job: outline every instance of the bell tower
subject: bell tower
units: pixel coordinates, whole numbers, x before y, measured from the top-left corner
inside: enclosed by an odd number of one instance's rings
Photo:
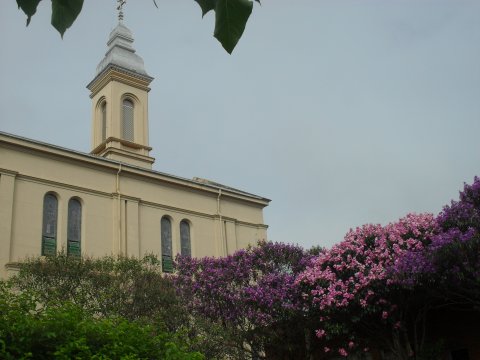
[[[91,93],[92,105],[92,147],[91,154],[150,169],[155,159],[149,156],[151,148],[148,144],[148,98],[149,86],[153,79],[146,73],[143,60],[135,51],[132,45],[134,40],[131,32],[123,23],[123,13],[122,8],[126,1],[118,0],[119,22],[111,33],[107,43],[108,49],[104,57],[97,67],[95,78],[87,86]]]

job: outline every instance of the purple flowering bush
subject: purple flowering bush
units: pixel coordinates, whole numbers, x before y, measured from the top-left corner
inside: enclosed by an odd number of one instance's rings
[[[473,306],[480,309],[480,179],[476,176],[472,185],[465,184],[458,201],[452,201],[450,205],[445,206],[443,210],[437,217],[437,223],[440,230],[438,234],[433,237],[431,243],[423,249],[411,251],[397,261],[393,269],[394,274],[399,282],[417,289],[421,288],[430,291],[432,297],[462,306]]]
[[[278,339],[278,347],[289,336],[296,332],[296,328],[301,328],[302,322],[292,320],[303,316],[303,300],[295,280],[297,275],[305,269],[312,257],[300,247],[286,244],[267,242],[260,242],[257,246],[238,251],[228,257],[195,259],[188,257],[178,257],[175,279],[177,290],[191,311],[221,324],[232,331],[236,332],[241,348],[246,343],[255,356],[259,356]]]

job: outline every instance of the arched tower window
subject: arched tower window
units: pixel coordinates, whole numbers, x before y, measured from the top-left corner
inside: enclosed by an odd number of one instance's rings
[[[190,227],[189,223],[185,220],[180,221],[180,228],[181,250],[181,255],[184,256],[191,256],[191,246],[190,231]]]
[[[58,205],[58,201],[56,196],[51,193],[47,193],[44,198],[43,207],[43,216],[42,239],[42,248],[41,252],[42,256],[52,256],[56,254],[57,226]]]
[[[70,198],[68,205],[68,219],[67,242],[67,254],[71,256],[81,256],[81,232],[82,210],[82,206],[79,200],[75,198]]]
[[[134,141],[134,106],[133,102],[129,99],[124,99],[122,105],[122,136],[124,140]]]
[[[172,239],[172,229],[171,222],[169,218],[164,216],[161,220],[161,241],[162,263],[162,271],[167,272],[173,272],[173,262]]]
[[[107,114],[107,106],[106,101],[104,101],[101,106],[101,129],[102,141],[105,141],[106,139],[106,132]]]

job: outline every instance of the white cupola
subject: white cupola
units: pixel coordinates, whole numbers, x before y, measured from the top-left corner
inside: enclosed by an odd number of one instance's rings
[[[90,96],[92,100],[92,154],[134,165],[151,169],[155,159],[149,156],[151,148],[148,144],[148,98],[149,86],[153,78],[149,76],[145,70],[143,59],[135,53],[133,46],[134,39],[132,33],[122,22],[123,13],[117,25],[111,33],[107,43],[108,49],[104,57],[97,67],[95,78],[86,86],[91,92]]]

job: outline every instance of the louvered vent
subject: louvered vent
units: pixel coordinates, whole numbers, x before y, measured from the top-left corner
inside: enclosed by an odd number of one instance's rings
[[[134,103],[130,100],[127,99],[123,101],[122,122],[122,131],[123,139],[134,142]]]
[[[106,102],[103,102],[102,107],[102,141],[105,141],[106,139],[106,124],[107,120],[106,107]]]

